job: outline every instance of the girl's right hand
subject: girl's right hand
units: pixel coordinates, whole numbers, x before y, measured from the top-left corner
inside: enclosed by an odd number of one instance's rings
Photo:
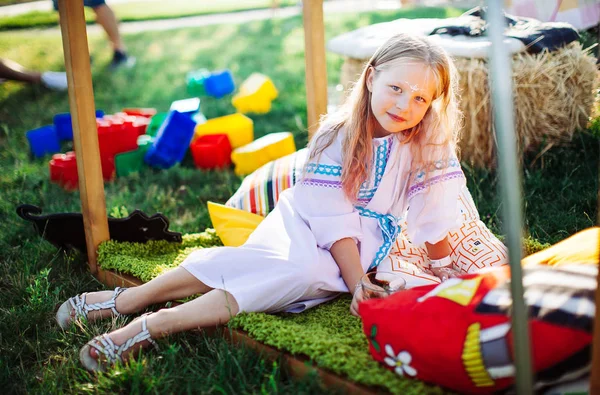
[[[364,301],[363,292],[362,293],[362,288],[361,286],[357,286],[354,292],[353,297],[350,308],[350,312],[355,316],[359,317],[358,308],[360,303]]]
[[[459,272],[455,270],[450,266],[445,266],[447,267],[436,268],[432,268],[430,269],[436,277],[441,278],[439,279],[443,282],[449,279],[450,278],[454,278],[459,276],[460,274]]]

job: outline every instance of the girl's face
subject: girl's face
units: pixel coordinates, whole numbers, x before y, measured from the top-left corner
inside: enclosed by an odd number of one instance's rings
[[[417,62],[399,62],[376,72],[372,67],[368,71],[366,83],[371,94],[371,109],[378,123],[375,133],[375,137],[383,137],[393,133],[398,133],[416,126],[423,118],[430,105],[436,90],[436,82],[433,72],[427,65]]]

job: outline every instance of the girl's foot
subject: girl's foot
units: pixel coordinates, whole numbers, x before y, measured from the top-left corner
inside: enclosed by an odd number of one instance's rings
[[[108,367],[113,365],[117,362],[126,362],[132,354],[146,347],[150,344],[157,348],[156,344],[147,328],[147,317],[150,313],[142,316],[136,319],[126,326],[110,333],[95,337],[80,350],[80,361],[85,368],[90,371],[105,371]]]
[[[90,321],[102,318],[113,317],[124,315],[117,310],[117,297],[127,289],[118,287],[113,291],[102,291],[77,295],[69,299],[62,304],[58,310],[56,315],[56,319],[59,325],[63,329],[68,328],[73,321],[77,319],[85,318]]]

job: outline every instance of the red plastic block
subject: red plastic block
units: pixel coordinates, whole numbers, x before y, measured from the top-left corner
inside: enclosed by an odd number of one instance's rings
[[[75,153],[71,151],[64,154],[55,154],[49,162],[50,174],[50,180],[57,183],[67,190],[72,190],[77,188],[78,184],[78,177]]]
[[[139,135],[139,129],[134,128],[132,123],[129,127],[126,127],[126,123],[120,117],[112,115],[97,121],[99,145],[101,158],[112,158],[114,162],[114,155],[124,152],[135,150],[137,149],[137,139]]]
[[[210,135],[205,135],[198,138],[190,145],[190,147],[196,167],[203,169],[211,169],[227,167],[231,164],[231,156],[232,148],[228,136],[225,134],[214,134]]]
[[[154,108],[126,108],[122,110],[123,112],[128,114],[129,115],[147,117],[145,118],[150,118],[156,114],[157,110]]]

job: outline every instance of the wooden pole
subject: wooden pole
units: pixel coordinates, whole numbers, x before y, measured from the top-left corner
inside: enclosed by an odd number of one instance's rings
[[[304,0],[303,5],[303,21],[305,37],[306,90],[307,96],[307,108],[309,139],[317,131],[320,116],[326,114],[327,110],[327,80],[325,54],[325,43],[323,9],[323,0]]]
[[[97,248],[100,243],[109,239],[108,223],[106,211],[104,189],[99,151],[92,81],[83,2],[70,0],[59,0],[58,4],[67,77],[70,109],[72,119],[73,135],[78,171],[80,196],[83,216],[89,267],[93,275],[97,272]]]
[[[600,395],[600,265],[599,267],[597,282],[596,296],[595,299],[596,309],[594,325],[594,331],[592,345],[592,359],[590,383],[590,395]],[[597,224],[600,225],[600,190],[599,188],[597,199],[598,211]],[[600,165],[599,167],[599,181],[600,179]],[[600,247],[600,240],[598,240],[598,244]],[[600,262],[600,255],[597,260]],[[599,60],[600,58],[600,48],[599,50]],[[600,37],[600,30],[599,35]]]

